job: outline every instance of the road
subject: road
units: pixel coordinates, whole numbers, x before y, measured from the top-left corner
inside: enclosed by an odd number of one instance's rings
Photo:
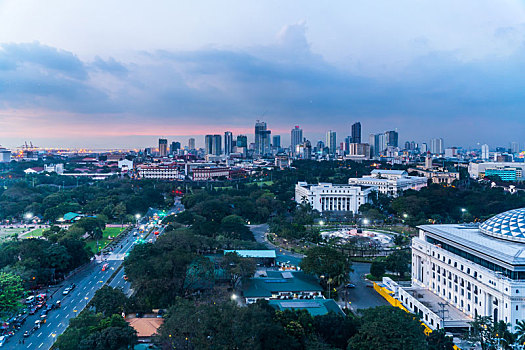
[[[364,279],[365,275],[369,273],[370,267],[370,263],[365,263],[355,262],[351,265],[354,271],[350,273],[350,279],[352,283],[356,285],[356,287],[347,290],[347,298],[351,303],[351,307],[355,310],[379,306],[389,305],[387,301],[378,294],[373,288],[369,287],[372,283]],[[339,295],[344,296],[344,292]]]
[[[283,249],[277,246],[270,242],[266,239],[266,235],[268,231],[268,224],[261,224],[259,225],[249,225],[250,229],[252,232],[256,241],[264,244],[270,249],[274,249],[277,256],[290,257],[300,259],[304,258],[302,254],[294,253]]]
[[[97,290],[101,288],[122,264],[125,256],[134,246],[136,238],[133,234],[138,231],[135,227],[109,255],[105,256],[106,261],[96,260],[89,263],[79,272],[65,281],[57,291],[52,298],[48,299],[48,304],[61,300],[61,307],[50,311],[47,317],[47,322],[39,329],[35,331],[27,338],[23,338],[23,333],[31,329],[40,317],[41,310],[34,315],[30,315],[22,328],[15,333],[4,346],[5,349],[49,349],[55,341],[57,336],[63,333],[67,327],[70,319],[82,311],[92,298]],[[130,283],[124,280],[124,269],[122,268],[108,285],[115,287],[121,287],[126,294],[130,294]],[[167,214],[176,213],[184,210],[180,201],[176,201],[174,206]],[[62,293],[65,288],[69,287],[73,283],[77,284],[75,289],[65,296]],[[106,263],[110,266],[103,272],[102,267]],[[151,234],[148,238],[155,240],[157,236]],[[25,344],[18,344],[22,339]]]

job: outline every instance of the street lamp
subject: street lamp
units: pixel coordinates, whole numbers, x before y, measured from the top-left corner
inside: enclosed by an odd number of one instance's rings
[[[363,225],[365,225],[365,226],[369,224],[369,220],[366,218],[364,219],[363,220]]]
[[[408,218],[408,214],[404,213],[403,216],[403,218],[406,218],[404,219]]]
[[[136,224],[138,225],[138,222],[141,217],[141,215],[140,214],[136,214],[135,216],[136,220]]]
[[[31,220],[33,218],[33,214],[31,213],[26,213],[24,216],[25,219],[27,220]]]
[[[231,300],[234,301],[236,301],[238,297],[236,294],[232,294],[231,296]]]
[[[461,212],[464,213],[467,211],[465,208],[461,208]]]
[[[322,226],[324,225],[324,221],[322,219],[320,222],[319,220],[319,225]]]

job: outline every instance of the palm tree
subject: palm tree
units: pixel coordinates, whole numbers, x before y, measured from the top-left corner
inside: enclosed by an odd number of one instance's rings
[[[520,344],[524,344],[525,342],[525,320],[520,320],[516,325],[516,332],[514,333],[517,339],[517,343]]]

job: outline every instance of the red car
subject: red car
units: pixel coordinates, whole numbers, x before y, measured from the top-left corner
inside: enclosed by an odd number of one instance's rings
[[[102,270],[103,271],[104,271],[109,267],[109,263],[108,265],[107,263],[103,265]]]
[[[159,231],[155,231],[154,233],[155,235],[159,235]]]

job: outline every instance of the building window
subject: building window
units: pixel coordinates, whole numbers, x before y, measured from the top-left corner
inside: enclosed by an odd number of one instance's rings
[[[518,305],[516,305],[516,311],[519,309]]]

